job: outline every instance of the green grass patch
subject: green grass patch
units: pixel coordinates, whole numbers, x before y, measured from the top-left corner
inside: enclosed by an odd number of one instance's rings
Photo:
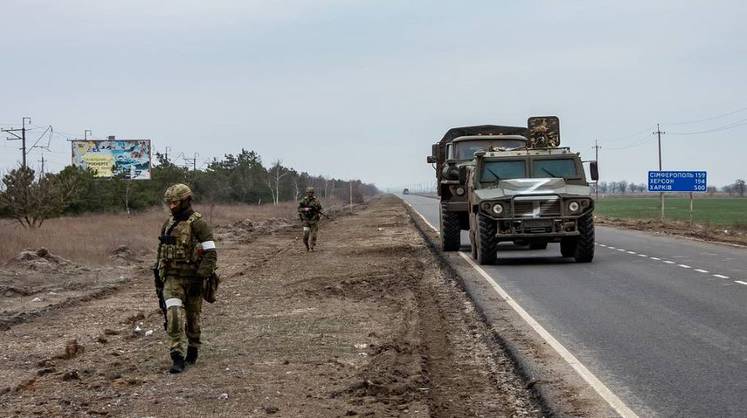
[[[694,200],[693,209],[694,220],[696,223],[726,226],[739,226],[747,229],[747,198],[703,198]],[[660,216],[659,198],[639,198],[609,197],[597,201],[595,210],[598,215],[615,218],[638,219],[651,219],[658,220]],[[665,220],[689,221],[689,209],[690,201],[686,198],[669,198],[665,198]]]

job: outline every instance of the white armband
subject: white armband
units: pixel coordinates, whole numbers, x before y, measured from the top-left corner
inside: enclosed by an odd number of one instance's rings
[[[202,242],[201,245],[202,249],[206,251],[208,250],[212,250],[216,249],[216,246],[214,241],[204,241],[206,242]]]

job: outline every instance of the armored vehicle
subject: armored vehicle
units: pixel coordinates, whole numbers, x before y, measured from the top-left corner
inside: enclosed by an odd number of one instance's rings
[[[462,230],[468,230],[469,226],[466,189],[465,184],[459,177],[459,167],[472,164],[475,152],[487,149],[492,146],[510,148],[522,147],[526,146],[528,128],[522,127],[487,125],[450,128],[438,143],[433,144],[431,154],[427,159],[428,163],[434,164],[438,186],[437,190],[440,201],[440,234],[443,251],[457,251],[460,246],[460,234]]]
[[[572,257],[578,262],[591,262],[594,255],[594,226],[593,213],[594,205],[580,156],[569,149],[559,147],[559,135],[553,137],[551,141],[540,141],[529,139],[527,147],[511,149],[490,149],[476,153],[474,164],[459,169],[459,179],[467,183],[467,194],[472,255],[481,264],[491,264],[496,261],[499,243],[508,241],[520,244],[529,244],[531,248],[538,249],[546,248],[548,242],[559,242],[562,256]],[[598,170],[596,162],[592,160],[590,167],[592,181],[598,179]]]

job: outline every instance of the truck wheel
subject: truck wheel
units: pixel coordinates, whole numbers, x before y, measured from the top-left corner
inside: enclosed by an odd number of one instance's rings
[[[577,240],[574,257],[576,262],[588,263],[593,260],[595,248],[595,242],[594,221],[592,213],[589,213],[579,218],[578,223],[578,229],[580,234],[577,238]]]
[[[529,245],[530,249],[535,250],[543,250],[547,248],[548,244],[548,242],[543,240],[537,240],[533,241],[530,241]]]
[[[440,232],[443,251],[458,251],[461,244],[460,237],[461,231],[459,215],[458,213],[451,212],[446,209],[445,204],[442,203],[440,215]]]
[[[494,264],[497,258],[497,241],[496,236],[497,230],[497,226],[495,221],[481,214],[478,214],[477,237],[477,260],[480,265]]]
[[[567,237],[561,239],[560,245],[561,255],[564,257],[574,257],[576,252],[577,242],[578,242],[577,237]]]

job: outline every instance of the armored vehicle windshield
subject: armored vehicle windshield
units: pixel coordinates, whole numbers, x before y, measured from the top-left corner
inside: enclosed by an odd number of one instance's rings
[[[583,172],[581,170],[579,158],[575,157],[550,158],[535,156],[527,156],[522,158],[514,155],[512,158],[494,159],[484,159],[480,165],[479,174],[479,182],[486,183],[496,182],[502,180],[525,178],[553,178],[576,179],[583,177]]]

